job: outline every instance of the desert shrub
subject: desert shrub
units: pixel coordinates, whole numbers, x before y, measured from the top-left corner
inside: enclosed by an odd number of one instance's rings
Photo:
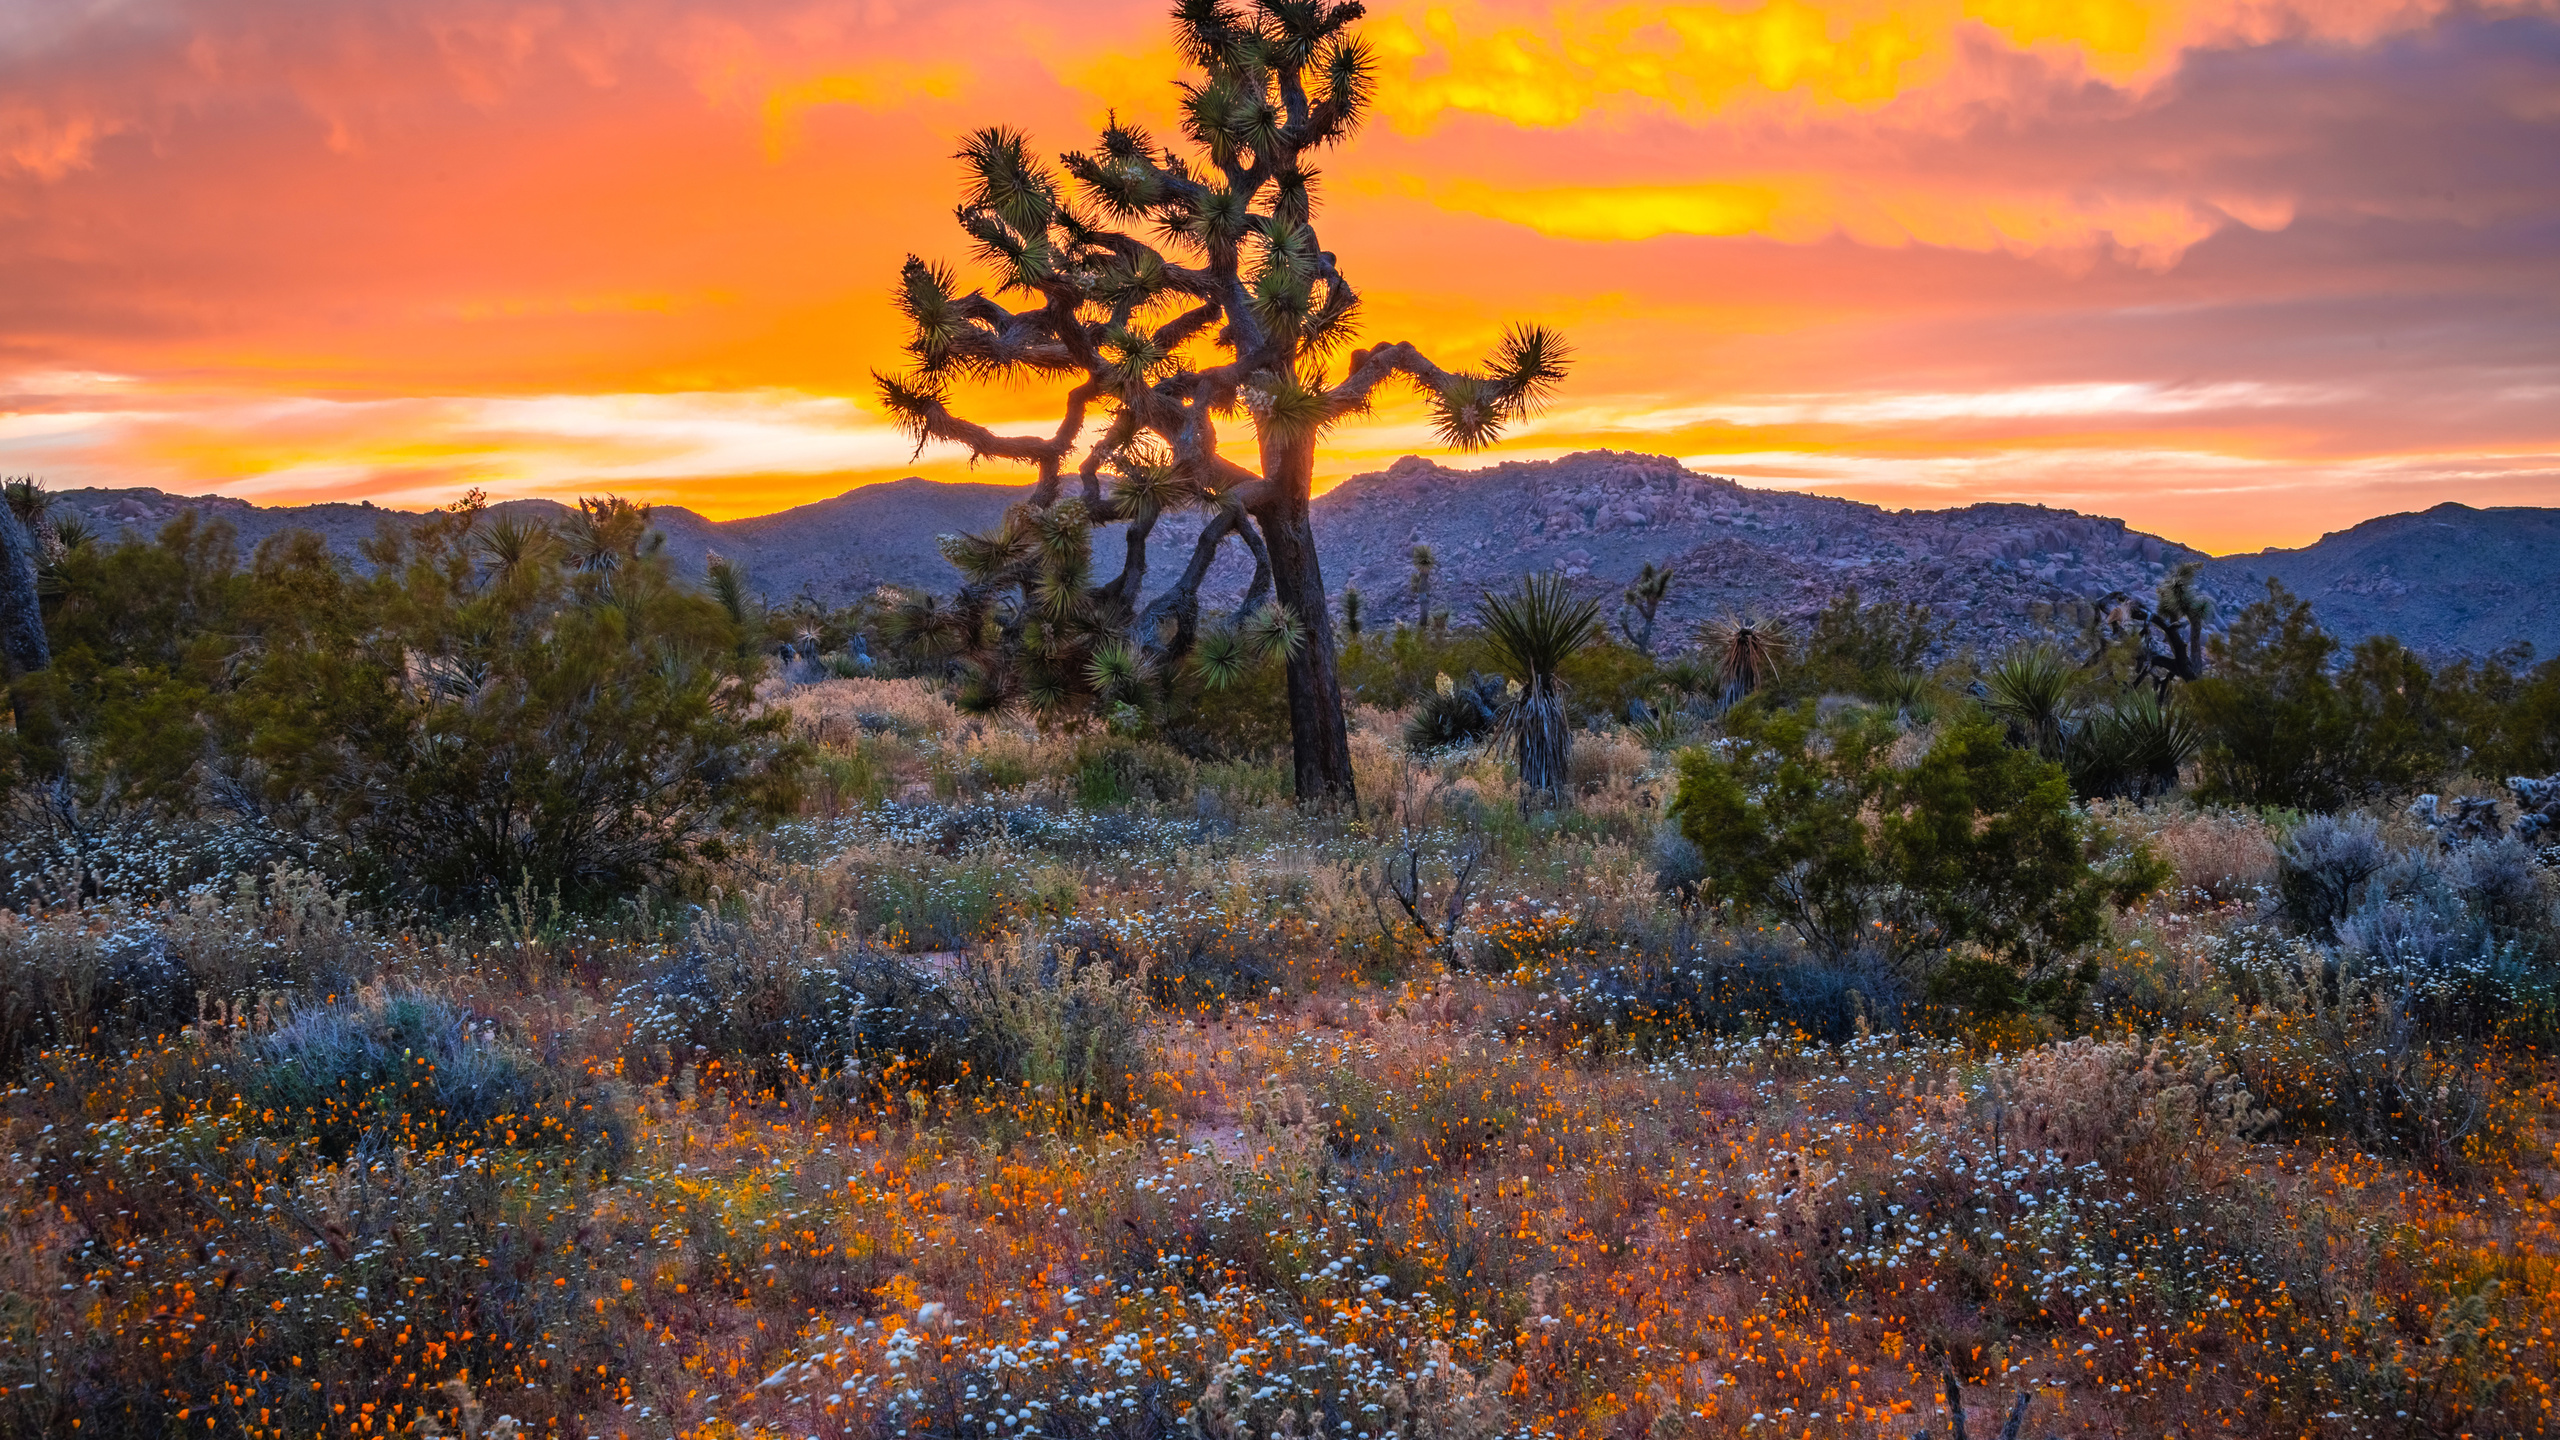
[[[2254,811],[2216,808],[2156,807],[2148,811],[2107,807],[2103,802],[2092,811],[2129,838],[2142,840],[2169,868],[2178,889],[2220,905],[2259,897],[2275,888],[2278,869],[2277,840],[2263,816]]]
[[[405,529],[389,526],[367,547],[373,573],[361,577],[307,532],[272,538],[243,569],[228,531],[178,521],[154,542],[82,547],[63,572],[59,659],[72,761],[61,782],[84,803],[264,817],[335,840],[334,852],[380,900],[413,908],[464,911],[526,881],[578,904],[602,903],[692,866],[732,823],[773,816],[790,800],[798,750],[780,739],[786,716],[757,710],[749,684],[762,659],[741,647],[737,623],[717,602],[679,583],[646,534],[646,510],[605,501],[584,510],[587,547],[484,515],[478,497]]]
[[[1650,857],[1657,891],[1673,899],[1685,908],[1697,900],[1700,886],[1708,876],[1704,854],[1673,822],[1666,821],[1657,826],[1651,842]]]
[[[481,576],[471,549],[478,515],[468,509],[375,545],[389,633],[376,639],[371,662],[388,682],[384,706],[341,719],[348,747],[290,778],[327,800],[359,788],[371,803],[342,813],[363,880],[379,894],[443,910],[470,906],[523,882],[589,906],[685,869],[733,823],[774,815],[791,799],[798,752],[781,742],[782,715],[756,711],[731,619],[711,600],[682,586],[634,534],[609,567],[576,571],[530,564]]]
[[[1050,937],[1044,965],[1099,964],[1115,977],[1137,979],[1154,1006],[1179,1014],[1217,1014],[1234,1003],[1262,996],[1291,977],[1284,938],[1268,924],[1211,909],[1185,905],[1112,923],[1088,921],[1065,926]]]
[[[29,1056],[48,1049],[78,1049],[106,1057],[205,1017],[236,1024],[253,1016],[271,1020],[296,1004],[350,993],[378,972],[386,957],[383,940],[360,927],[339,898],[309,873],[279,869],[262,885],[245,877],[227,890],[201,889],[155,906],[114,900],[82,909],[15,915],[0,911],[0,1074],[14,1074]]]
[[[1670,815],[1703,856],[1711,895],[1778,916],[1819,951],[1842,957],[1878,939],[1909,951],[1977,944],[2004,962],[2032,971],[2054,963],[2102,935],[2105,905],[2126,903],[2166,880],[2165,868],[2138,844],[2109,853],[2100,829],[2073,809],[2061,767],[2007,744],[1998,728],[1978,715],[1945,723],[1906,761],[1894,722],[1878,712],[1851,706],[1819,724],[1809,706],[1765,717],[1738,711],[1733,741],[1684,753]]]
[[[2380,836],[2379,826],[2371,817],[2358,813],[2341,816],[2314,815],[2297,827],[2277,852],[2276,899],[2284,915],[2300,932],[2322,938],[2333,936],[2337,923],[2357,905],[2367,884],[2389,864],[2389,853]]]
[[[2448,1044],[2428,1033],[2426,979],[2396,967],[2340,965],[2314,946],[2298,943],[2255,962],[2253,980],[2261,1018],[2228,1031],[2216,1041],[2227,1065],[2293,1135],[2341,1138],[2369,1152],[2410,1156],[2443,1173],[2459,1172],[2496,1157],[2493,1112],[2506,1080],[2494,1060],[2471,1045]]]
[[[2544,960],[2549,928],[2536,912],[2542,896],[2528,851],[2514,841],[2466,845],[2441,857],[2423,850],[2401,854],[2368,881],[2356,906],[2333,926],[2340,963],[2378,985],[2398,988],[2398,1003],[2426,1037],[2538,1043],[2550,1033],[2560,995],[2560,976]]]
[[[2031,1150],[2049,1150],[2079,1162],[2095,1162],[2111,1174],[2141,1176],[2155,1192],[2173,1187],[2184,1166],[2186,1149],[2197,1144],[2229,1144],[2251,1140],[2271,1122],[2239,1077],[2231,1073],[2210,1045],[2169,1041],[2105,1041],[2083,1038],[2037,1047],[1987,1067],[1984,1096],[2002,1110],[2003,1142]]]
[[[911,1085],[940,1086],[962,1079],[969,1050],[969,1021],[951,984],[897,956],[857,949],[838,954],[780,955],[748,947],[695,946],[624,1000],[633,1015],[630,1043],[636,1057],[673,1087],[689,1062],[697,1083],[721,1085],[759,1095],[785,1093],[799,1086],[842,1080],[860,1086],[888,1077]]]
[[[49,1050],[80,1049],[103,1055],[115,1054],[139,1038],[175,1031],[193,1020],[199,1008],[193,974],[168,949],[164,935],[140,917],[111,911],[20,918],[0,911],[0,1071],[15,1076],[30,1056]]]
[[[1134,802],[1171,803],[1190,798],[1195,769],[1182,755],[1160,744],[1116,738],[1082,745],[1077,752],[1073,784],[1077,804],[1088,809],[1120,807]]]
[[[2545,952],[2553,937],[2554,913],[2549,883],[2532,845],[2503,836],[2454,848],[2444,857],[2442,869],[2448,883],[2467,900],[2493,929]]]
[[[1012,1119],[1057,1129],[1110,1128],[1126,1123],[1137,1114],[1150,1064],[1146,997],[1133,981],[1112,976],[1105,966],[1081,966],[1044,976],[1034,948],[1027,941],[1010,955],[995,951],[973,960],[960,985],[961,1003],[971,1025],[968,1054],[970,1080]]]
[[[1028,1097],[1054,1119],[1078,1125],[1126,1116],[1145,1064],[1143,996],[1104,965],[1043,963],[1036,947],[932,970],[894,955],[841,945],[810,923],[798,901],[767,893],[740,919],[699,918],[680,957],[624,994],[632,1058],[674,1087],[688,1064],[696,1083],[726,1084],[753,1094],[792,1093],[815,1085],[878,1098],[949,1090],[1013,1103]]]
[[[1586,961],[1566,964],[1539,978],[1545,996],[1524,1027],[1553,1045],[1595,1058],[1627,1053],[1645,1059],[1671,1052],[1700,1037],[1778,1031],[1819,1043],[1845,1043],[1865,1027],[1897,1029],[1908,1003],[1908,986],[1889,964],[1871,954],[1828,959],[1779,942],[1766,932],[1682,934],[1672,944],[1635,951],[1616,963]]]
[[[2339,643],[2319,628],[2308,604],[2271,580],[2266,596],[2244,608],[2223,633],[2210,639],[2208,673],[2185,687],[2182,699],[2198,730],[2200,792],[2205,799],[2315,811],[2336,810],[2420,783],[2448,766],[2459,751],[2458,707],[2437,695],[2432,674],[2419,658],[2388,637],[2374,637],[2357,645],[2343,668],[2332,664]]]
[[[497,1145],[593,1150],[610,1166],[625,1146],[624,1124],[608,1094],[578,1079],[563,1076],[501,1041],[494,1026],[441,999],[418,993],[394,993],[369,1001],[349,1001],[306,1008],[275,1030],[242,1041],[234,1070],[243,1125],[253,1133],[294,1137],[332,1161],[358,1153]]]
[[[1928,608],[1905,601],[1866,602],[1853,586],[1840,592],[1804,626],[1802,638],[1752,704],[1755,708],[1782,709],[1825,694],[1885,695],[1899,690],[1898,677],[1926,673],[1933,654],[1946,644],[1952,625],[1936,618]]]

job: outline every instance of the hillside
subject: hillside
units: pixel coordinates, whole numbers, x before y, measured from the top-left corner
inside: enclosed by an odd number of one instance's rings
[[[2424,511],[2384,516],[2326,536],[2306,548],[2233,556],[2213,562],[2207,572],[2217,592],[2236,599],[2260,593],[2268,577],[2311,599],[2326,628],[2345,636],[2390,633],[2423,652],[2484,654],[2522,639],[2544,656],[2560,653],[2560,510],[2523,507],[2480,509],[2448,502]]]
[[[1440,561],[1435,603],[1462,609],[1477,594],[1530,572],[1555,569],[1611,600],[1644,562],[1673,564],[1679,576],[1661,620],[1670,635],[1724,610],[1802,614],[1852,585],[1869,597],[1921,602],[1957,622],[1957,640],[1991,648],[2024,631],[2035,607],[2151,589],[2169,566],[2202,553],[2110,518],[2016,503],[1899,511],[1842,499],[1750,488],[1655,455],[1594,452],[1462,471],[1412,456],[1343,484],[1315,502],[1329,584],[1358,587],[1379,623],[1411,616],[1410,547],[1429,542]],[[2348,639],[2389,631],[2428,651],[2482,653],[2523,639],[2545,654],[2560,653],[2560,511],[2447,506],[2370,521],[2305,547],[2209,561],[2205,585],[2229,608],[2259,594],[2270,575],[2312,600],[2325,625]],[[1022,487],[933,483],[912,476],[766,516],[717,523],[679,506],[655,511],[678,565],[694,571],[715,551],[746,566],[756,588],[777,599],[805,592],[838,604],[881,582],[948,588],[952,577],[934,542],[940,534],[992,525]],[[291,525],[312,528],[347,555],[382,522],[404,523],[404,513],[353,503],[262,509],[234,499],[172,497],[156,490],[68,491],[62,500],[107,533],[154,530],[188,506],[234,525],[246,546]],[[1172,572],[1198,521],[1178,516],[1159,530],[1156,577]],[[1247,576],[1241,555],[1230,555],[1212,575],[1211,594],[1234,595]],[[502,508],[552,516],[567,512],[551,501],[515,501]]]

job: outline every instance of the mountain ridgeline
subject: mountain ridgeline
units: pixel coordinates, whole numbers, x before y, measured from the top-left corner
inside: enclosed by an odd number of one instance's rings
[[[1413,618],[1420,602],[1408,586],[1415,544],[1433,548],[1432,604],[1463,616],[1474,596],[1531,572],[1559,571],[1578,588],[1613,600],[1644,564],[1670,564],[1678,574],[1659,616],[1666,637],[1722,612],[1804,615],[1853,585],[1867,598],[1919,602],[1955,624],[1957,641],[1992,650],[2027,630],[2038,611],[2123,591],[2147,595],[2169,567],[2203,553],[2109,518],[2016,503],[1899,511],[1853,501],[1757,488],[1687,469],[1669,457],[1602,451],[1460,471],[1412,456],[1346,482],[1315,501],[1316,526],[1330,589],[1358,588],[1370,625]],[[2485,654],[2520,641],[2560,654],[2560,510],[2445,506],[2377,518],[2300,548],[2206,560],[2202,583],[2227,609],[2261,593],[2270,577],[2310,600],[2325,627],[2346,640],[2387,632],[2430,654]],[[955,582],[936,537],[993,525],[1024,487],[940,483],[909,477],[763,517],[713,522],[684,507],[658,506],[653,518],[680,570],[698,574],[714,553],[743,566],[754,587],[777,601],[805,592],[836,605],[884,582],[948,590]],[[348,557],[382,522],[404,523],[407,514],[354,503],[264,508],[231,498],[171,496],[155,490],[76,490],[60,498],[101,534],[151,533],[186,509],[233,525],[245,549],[286,528],[310,528]],[[1233,597],[1249,575],[1232,546],[1203,594]],[[533,499],[492,507],[499,512],[558,519],[568,507]],[[1199,521],[1181,515],[1159,529],[1179,554]]]

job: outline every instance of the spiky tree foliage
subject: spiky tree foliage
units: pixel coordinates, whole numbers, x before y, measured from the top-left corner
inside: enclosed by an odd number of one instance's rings
[[[1765,686],[1775,675],[1793,645],[1792,637],[1780,622],[1756,616],[1728,613],[1700,624],[1698,640],[1714,665],[1727,707]]]
[[[1522,686],[1506,718],[1515,738],[1525,801],[1534,793],[1551,801],[1563,798],[1570,754],[1571,732],[1558,673],[1565,661],[1601,635],[1600,602],[1595,598],[1575,599],[1561,574],[1528,575],[1508,595],[1484,597],[1478,604],[1478,621],[1494,659]]]
[[[1443,440],[1465,450],[1488,444],[1561,381],[1566,347],[1544,327],[1515,328],[1480,371],[1447,371],[1405,341],[1350,351],[1360,301],[1313,226],[1318,191],[1311,157],[1357,130],[1373,91],[1372,54],[1351,29],[1364,7],[1339,0],[1181,0],[1174,15],[1178,48],[1195,73],[1180,85],[1181,139],[1170,144],[1115,118],[1093,148],[1046,164],[1018,131],[986,128],[962,144],[968,189],[956,214],[995,290],[966,290],[952,270],[910,256],[895,295],[912,328],[904,371],[877,377],[881,399],[917,438],[1032,466],[1038,476],[1024,514],[971,560],[954,610],[985,661],[1023,676],[981,675],[982,698],[1081,676],[1107,636],[1123,634],[1161,671],[1201,643],[1196,592],[1219,546],[1234,540],[1253,552],[1257,580],[1308,634],[1289,656],[1287,690],[1299,797],[1350,801],[1353,785],[1328,607],[1309,515],[1316,441],[1328,425],[1366,410],[1381,386],[1398,378],[1421,389]],[[1063,388],[1060,424],[1049,434],[1003,435],[956,413],[961,383],[1050,381]],[[1071,475],[1084,526],[1121,525],[1123,556],[1115,575],[1083,573],[1029,541],[1036,518],[1064,504]],[[1165,593],[1141,608],[1149,535],[1162,513],[1190,506],[1209,513],[1189,561]],[[1219,423],[1240,414],[1259,441],[1256,468],[1221,455]],[[1039,603],[999,604],[1009,592],[1039,595]]]
[[[1618,622],[1621,633],[1631,646],[1643,654],[1650,655],[1658,611],[1674,578],[1675,572],[1671,566],[1658,567],[1647,561],[1622,596],[1622,610]]]
[[[2175,567],[2162,579],[2151,602],[2118,590],[2099,601],[2093,648],[2101,654],[2119,644],[2131,650],[2133,679],[2150,682],[2164,699],[2171,683],[2201,678],[2205,659],[2203,633],[2214,612],[2213,600],[2197,584],[2202,562],[2190,560]]]
[[[1428,628],[1432,618],[1432,593],[1438,565],[1435,552],[1428,544],[1415,544],[1410,551],[1411,573],[1407,587],[1416,599],[1416,628]]]
[[[1356,641],[1362,633],[1363,623],[1363,597],[1357,587],[1346,587],[1342,594],[1343,629],[1347,637]]]

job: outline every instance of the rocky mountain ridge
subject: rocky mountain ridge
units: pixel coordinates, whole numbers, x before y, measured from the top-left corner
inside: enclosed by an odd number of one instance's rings
[[[2311,599],[2324,624],[2348,640],[2385,631],[2431,653],[2484,653],[2524,640],[2548,656],[2560,646],[2560,510],[2448,506],[2373,520],[2303,548],[2218,559],[2115,519],[2038,506],[1994,502],[1940,510],[1894,510],[1855,501],[1758,488],[1688,469],[1668,457],[1605,451],[1462,471],[1413,456],[1346,482],[1315,501],[1316,526],[1330,588],[1357,587],[1373,624],[1412,617],[1411,547],[1429,543],[1438,559],[1433,605],[1464,612],[1476,595],[1534,571],[1556,570],[1611,604],[1643,563],[1670,564],[1679,575],[1662,609],[1658,636],[1675,641],[1699,621],[1724,612],[1805,615],[1852,585],[1868,598],[1920,602],[1954,624],[1956,642],[1993,650],[2033,629],[2038,615],[2120,591],[2147,595],[2172,565],[2204,559],[2204,585],[2227,610],[2259,595],[2270,576]],[[929,482],[912,476],[766,516],[715,522],[683,507],[659,506],[653,515],[679,568],[696,572],[714,552],[746,566],[755,586],[777,601],[805,592],[834,605],[885,582],[947,589],[953,581],[935,537],[994,524],[1023,487]],[[139,490],[80,490],[59,498],[101,533],[152,532],[186,509],[234,526],[246,548],[288,527],[310,528],[349,557],[379,525],[408,523],[408,514],[357,503],[261,508],[244,501]],[[1197,530],[1197,517],[1171,517],[1157,532],[1155,579],[1172,574]],[[1248,569],[1231,547],[1206,587],[1213,598],[1241,591]],[[555,519],[568,507],[534,499],[496,508]]]

